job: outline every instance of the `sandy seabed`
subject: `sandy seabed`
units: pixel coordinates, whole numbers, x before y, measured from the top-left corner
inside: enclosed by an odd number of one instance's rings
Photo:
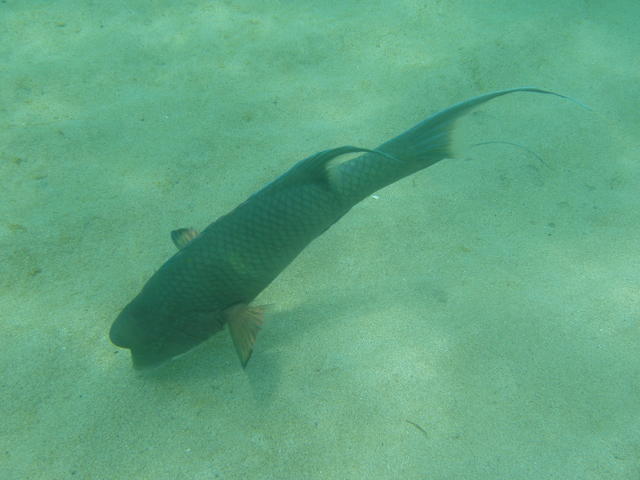
[[[640,88],[639,2],[412,1],[276,2],[242,1],[137,2],[7,1],[0,3],[0,310],[2,386],[0,393],[0,479],[416,479],[637,480],[640,476]],[[195,351],[153,372],[138,375],[131,367],[128,352],[111,345],[106,333],[120,310],[173,251],[168,232],[184,225],[202,228],[304,156],[346,143],[372,148],[441,108],[486,91],[525,85],[547,88],[582,100],[592,111],[553,97],[518,93],[489,103],[462,120],[456,133],[457,156],[386,188],[366,200],[308,248],[257,300],[272,306],[248,369],[241,370],[226,332],[218,335]],[[519,143],[533,152],[505,144],[472,145],[495,140]]]

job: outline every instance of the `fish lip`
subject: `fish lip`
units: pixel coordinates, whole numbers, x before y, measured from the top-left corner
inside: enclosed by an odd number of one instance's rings
[[[119,327],[118,322],[118,318],[113,324],[110,329],[109,334],[110,341],[115,345],[122,348],[130,348],[130,343],[126,341],[125,337],[122,333],[121,329]]]
[[[118,347],[131,349],[135,343],[135,336],[132,330],[132,324],[135,317],[131,312],[131,304],[129,304],[121,311],[112,324],[109,331],[109,337],[112,343]]]

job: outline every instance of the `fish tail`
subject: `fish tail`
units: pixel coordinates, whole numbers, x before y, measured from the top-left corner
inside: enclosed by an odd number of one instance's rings
[[[474,97],[453,105],[429,117],[403,133],[374,149],[384,155],[369,153],[337,166],[335,171],[331,173],[332,182],[338,191],[351,201],[357,202],[379,189],[400,179],[434,164],[443,159],[452,157],[452,141],[451,136],[456,121],[478,106],[498,97],[515,92],[530,92],[553,95],[575,101],[569,97],[553,92],[532,87],[522,87],[497,91]]]
[[[556,93],[531,87],[516,88],[492,92],[465,100],[441,111],[429,117],[403,133],[383,144],[376,149],[409,163],[417,163],[422,169],[452,155],[451,146],[451,134],[457,120],[467,114],[474,108],[495,98],[515,92],[531,92],[554,95],[564,98],[569,98]]]

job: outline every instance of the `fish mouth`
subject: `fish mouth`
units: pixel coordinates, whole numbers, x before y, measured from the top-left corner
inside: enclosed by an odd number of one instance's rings
[[[131,356],[134,369],[139,370],[151,369],[157,367],[170,360],[171,356],[164,353],[159,349],[152,347],[157,345],[152,341],[149,345],[144,342],[149,340],[142,337],[136,328],[135,318],[130,315],[125,309],[116,319],[112,325],[109,333],[109,337],[112,343],[119,347],[131,350]]]
[[[118,347],[131,349],[136,343],[136,327],[135,316],[130,313],[130,306],[127,306],[117,317],[111,326],[109,333],[109,337],[112,343]]]
[[[113,324],[110,329],[109,336],[111,342],[115,345],[122,348],[130,348],[130,343],[127,339],[127,335],[125,334],[123,330],[120,326],[117,319]]]

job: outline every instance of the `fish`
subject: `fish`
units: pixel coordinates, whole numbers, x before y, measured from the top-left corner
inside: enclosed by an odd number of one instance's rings
[[[296,163],[287,171],[250,196],[231,211],[215,220],[201,232],[191,228],[180,228],[170,233],[177,250],[148,280],[137,295],[123,309],[111,326],[109,336],[113,345],[130,350],[133,367],[139,370],[159,366],[190,351],[226,327],[243,369],[247,364],[254,349],[257,336],[263,326],[266,307],[251,303],[309,244],[344,216],[355,205],[381,188],[452,156],[451,136],[456,121],[474,108],[498,97],[517,92],[527,92],[573,99],[555,92],[532,87],[519,87],[486,93],[455,104],[428,117],[411,128],[373,149],[347,145],[318,152]]]

